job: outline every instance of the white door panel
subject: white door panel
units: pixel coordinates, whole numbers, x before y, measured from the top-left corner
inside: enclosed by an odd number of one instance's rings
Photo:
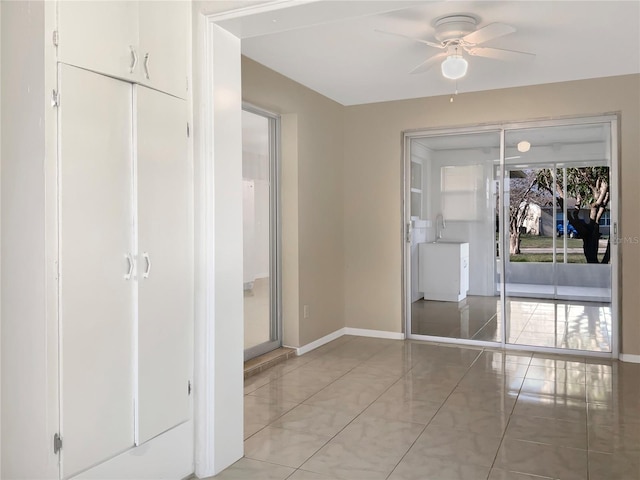
[[[190,214],[191,210],[191,169],[187,158],[186,115],[186,101],[143,87],[135,87],[137,116],[138,228],[138,247],[139,269],[138,273],[139,305],[138,313],[139,381],[138,392],[139,416],[139,439],[141,443],[188,419],[190,415],[188,389],[190,374],[190,326],[192,322],[192,242]]]
[[[130,265],[125,256],[132,251],[132,143],[131,130],[132,88],[130,84],[63,64],[60,68],[61,103],[60,108],[60,157],[59,161],[60,205],[61,419],[61,431],[64,441],[62,464],[63,477],[67,477],[111,457],[132,446],[134,421],[133,322],[133,280],[124,279]]]
[[[141,83],[182,98],[186,98],[187,92],[187,74],[188,26],[190,11],[190,2],[178,1],[141,1],[139,5],[138,15],[139,21],[139,38],[141,57],[141,73],[140,78]]]
[[[59,40],[58,57],[61,62],[118,77],[133,80],[140,77],[140,60],[132,74],[131,69],[133,62],[131,47],[140,55],[137,49],[138,41],[138,6],[136,1],[73,1],[58,1],[58,22]]]

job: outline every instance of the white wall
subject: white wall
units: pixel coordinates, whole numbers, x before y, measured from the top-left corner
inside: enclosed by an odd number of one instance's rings
[[[242,139],[243,147],[242,155],[243,171],[243,227],[245,235],[243,242],[244,246],[244,277],[245,289],[247,283],[259,278],[265,278],[269,276],[270,258],[270,190],[269,122],[265,117],[258,117],[259,121],[252,119],[258,115],[243,110],[243,135]],[[245,128],[248,122],[254,128]]]
[[[0,2],[0,103],[1,105],[2,93],[2,51],[1,47],[2,31],[2,2]],[[1,354],[2,337],[1,332],[2,321],[1,316],[2,307],[1,282],[0,284],[0,372],[2,371]],[[1,433],[2,429],[2,415],[0,414],[0,477],[2,470],[2,437]],[[2,143],[2,117],[0,114],[0,158],[2,155],[1,147]],[[1,179],[1,168],[0,171],[0,213],[2,208],[1,201],[2,196],[1,187],[2,184]],[[2,411],[2,385],[0,380],[0,412]],[[0,240],[1,236],[1,221],[0,224]],[[1,269],[1,257],[0,259],[0,271]]]
[[[419,217],[411,222],[411,231],[412,229],[410,250],[411,260],[411,301],[414,302],[424,297],[423,292],[418,291],[419,279],[419,251],[418,244],[426,242],[428,238],[428,225],[431,225],[426,220],[427,203],[426,200],[426,188],[429,177],[429,167],[431,159],[429,149],[416,142],[412,142],[410,147],[411,151],[411,163],[420,165],[420,184],[422,187],[422,193],[420,196],[420,215],[414,215],[415,212],[411,212],[413,216]],[[417,174],[409,172],[409,176],[412,177]],[[415,195],[419,195],[416,191]]]
[[[253,283],[256,278],[256,262],[255,258],[256,254],[255,246],[256,242],[256,236],[255,229],[256,225],[255,200],[255,181],[251,180],[243,179],[242,183],[243,195],[243,282],[245,291],[253,288]]]
[[[195,234],[196,242],[196,380],[195,387],[196,441],[195,471],[198,477],[213,476],[243,456],[243,314],[242,167],[241,126],[242,97],[241,93],[240,40],[215,25],[209,30],[198,6],[194,4],[194,63],[198,68],[194,75],[194,148],[196,224]],[[206,56],[205,38],[214,49]],[[210,104],[214,106],[211,118],[207,115]],[[206,90],[207,81],[211,81],[212,91]]]
[[[57,376],[52,374],[57,368],[55,352],[50,350],[51,331],[47,319],[47,287],[48,281],[46,231],[46,151],[46,129],[51,127],[51,112],[46,110],[46,83],[44,67],[49,52],[45,50],[44,34],[47,10],[43,2],[3,2],[2,7],[2,146],[1,159],[2,183],[1,187],[2,261],[2,376],[2,479],[33,478],[44,479],[57,478],[57,458],[52,451],[52,439],[57,427]]]
[[[493,161],[499,158],[499,149],[488,149],[484,151],[467,149],[459,150],[434,151],[426,169],[429,173],[430,180],[425,189],[424,194],[430,204],[426,211],[426,218],[430,218],[432,226],[429,230],[427,241],[433,241],[436,237],[436,216],[442,212],[447,227],[442,230],[442,239],[469,242],[469,295],[495,296],[495,198],[491,189],[493,182]],[[442,167],[471,167],[468,173],[474,176],[470,181],[475,184],[475,189],[456,202],[443,205],[441,178]]]

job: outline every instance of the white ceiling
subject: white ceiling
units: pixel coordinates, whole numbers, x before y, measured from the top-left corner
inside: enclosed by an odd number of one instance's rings
[[[242,51],[246,56],[344,105],[350,105],[449,94],[455,91],[455,82],[443,78],[437,66],[425,74],[409,75],[409,71],[428,57],[441,51],[420,43],[374,32],[379,29],[433,41],[433,20],[445,14],[470,13],[480,18],[479,28],[491,22],[503,22],[516,27],[515,33],[488,42],[485,46],[511,49],[536,53],[536,59],[530,62],[506,62],[475,57],[469,58],[469,72],[458,84],[459,93],[635,73],[640,73],[640,0],[612,1],[415,1],[321,0],[309,1],[272,2],[273,8],[248,9],[242,17],[232,16],[217,23],[242,38]]]

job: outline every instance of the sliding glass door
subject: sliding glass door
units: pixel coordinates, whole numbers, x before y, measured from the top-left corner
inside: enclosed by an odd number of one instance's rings
[[[527,123],[489,127],[411,133],[405,135],[405,229],[405,279],[407,328],[410,337],[489,345],[494,342],[513,348],[591,352],[598,354],[616,353],[617,343],[616,308],[617,249],[615,236],[617,212],[617,145],[612,139],[616,138],[617,118],[610,117]]]
[[[245,360],[258,356],[281,346],[280,293],[279,227],[278,172],[279,118],[269,113],[246,105],[242,113],[243,151],[243,263]]]
[[[505,130],[504,193],[505,243],[505,269],[507,342],[512,344],[599,352],[612,352],[612,240],[611,221],[616,195],[612,187],[612,146],[610,121]]]
[[[491,131],[448,133],[413,138],[409,141],[410,157],[410,217],[407,227],[410,233],[411,283],[410,303],[411,333],[415,335],[477,341],[500,342],[500,329],[499,320],[500,299],[496,284],[496,169],[500,156],[500,131]]]

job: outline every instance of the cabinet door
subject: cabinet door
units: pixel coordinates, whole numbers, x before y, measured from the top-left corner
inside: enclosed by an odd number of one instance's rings
[[[135,87],[137,116],[138,238],[138,353],[139,376],[138,385],[138,441],[142,443],[190,418],[188,382],[190,378],[193,313],[192,272],[191,169],[187,156],[186,101],[143,87]]]
[[[134,80],[139,75],[141,65],[139,61],[133,73],[134,59],[132,48],[137,52],[138,38],[138,6],[136,1],[58,1],[58,26],[59,38],[58,57],[61,62],[125,79]]]
[[[59,192],[61,365],[60,370],[61,394],[61,431],[64,441],[62,453],[62,471],[65,478],[120,453],[134,444],[134,280],[127,275],[131,268],[133,240],[132,221],[132,88],[130,84],[70,66],[60,65],[61,102],[59,109]]]
[[[140,1],[139,6],[139,41],[141,58],[140,82],[159,90],[186,99],[187,91],[187,62],[190,8],[191,3],[183,1]]]

